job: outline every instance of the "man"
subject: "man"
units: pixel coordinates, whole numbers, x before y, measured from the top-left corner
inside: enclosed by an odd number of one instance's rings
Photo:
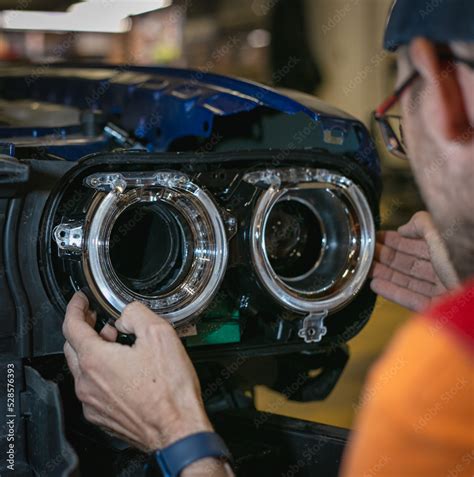
[[[398,232],[382,234],[374,270],[373,288],[419,311],[430,303],[432,297],[462,282],[453,294],[438,300],[434,307],[409,322],[397,336],[370,376],[360,415],[343,465],[342,474],[351,477],[379,475],[394,476],[461,476],[473,474],[474,457],[472,368],[474,303],[474,216],[472,212],[474,180],[474,2],[470,0],[447,0],[435,3],[424,0],[399,0],[395,5],[387,28],[386,47],[397,49],[400,81],[397,93],[377,110],[378,121],[387,133],[385,113],[397,100],[401,101],[405,139],[416,178],[440,236],[447,249],[455,270],[451,269],[443,245],[434,247],[427,241],[418,241],[431,229],[428,216],[422,213]],[[88,420],[146,450],[167,449],[177,443],[175,450],[189,443],[187,455],[195,455],[197,446],[192,444],[192,434],[213,431],[201,401],[198,379],[184,348],[171,326],[138,302],[129,304],[116,324],[117,330],[137,335],[134,347],[125,347],[109,341],[114,339],[116,331],[109,326],[100,337],[93,329],[94,316],[84,295],[78,293],[69,304],[64,325],[65,353],[76,383],[76,391]],[[219,443],[201,459],[189,459],[180,476],[211,475],[218,477],[231,474],[229,467],[215,456],[224,455]],[[389,133],[387,142],[401,154],[404,145]]]

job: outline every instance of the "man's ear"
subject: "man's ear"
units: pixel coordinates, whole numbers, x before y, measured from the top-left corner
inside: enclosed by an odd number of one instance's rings
[[[464,100],[462,90],[458,80],[457,66],[439,58],[435,45],[425,38],[416,38],[410,43],[409,50],[411,60],[415,68],[420,74],[425,83],[425,89],[422,93],[424,97],[423,101],[418,102],[419,106],[425,109],[424,113],[433,126],[434,134],[439,134],[447,141],[457,140],[468,131],[470,125],[464,104]]]

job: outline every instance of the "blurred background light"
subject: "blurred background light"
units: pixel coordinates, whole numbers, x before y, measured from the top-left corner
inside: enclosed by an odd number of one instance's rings
[[[6,30],[33,30],[66,32],[86,32],[123,33],[129,31],[131,27],[130,16],[138,15],[167,7],[172,4],[172,0],[140,0],[136,1],[126,0],[88,0],[74,4],[65,12],[28,11],[24,10],[5,10],[0,15],[0,28]]]
[[[271,36],[270,32],[264,29],[255,29],[248,34],[247,39],[248,44],[253,48],[261,48],[269,46],[271,42]]]
[[[109,15],[114,17],[125,18],[131,16],[138,15],[167,7],[172,4],[172,0],[87,0],[73,4],[69,7],[68,12],[76,14],[81,13],[89,15]]]

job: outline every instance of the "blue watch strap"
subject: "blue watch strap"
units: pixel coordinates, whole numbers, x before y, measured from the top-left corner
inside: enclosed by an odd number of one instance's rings
[[[183,469],[195,462],[202,459],[211,457],[224,459],[231,463],[232,459],[230,452],[221,437],[214,432],[200,432],[183,438],[175,442],[169,446],[161,450],[156,450],[155,455],[156,461],[163,474],[164,477],[179,477]]]

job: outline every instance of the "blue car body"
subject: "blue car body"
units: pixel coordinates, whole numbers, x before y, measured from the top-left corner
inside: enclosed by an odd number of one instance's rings
[[[288,90],[279,91],[250,81],[192,70],[154,67],[92,66],[41,65],[34,67],[13,66],[0,68],[0,85],[5,99],[26,99],[75,107],[81,110],[101,111],[105,115],[118,117],[117,126],[129,132],[150,152],[168,151],[175,141],[185,137],[197,137],[210,140],[215,132],[214,126],[219,119],[261,111],[277,113],[285,116],[285,126],[277,132],[270,133],[260,144],[251,142],[220,144],[219,149],[279,149],[288,153],[294,149],[320,149],[339,155],[350,155],[362,164],[374,179],[380,176],[378,157],[373,143],[364,125],[353,117],[311,96]],[[28,127],[0,125],[0,152],[15,156],[15,145],[27,138],[46,145],[48,151],[69,160],[77,160],[84,155],[108,149],[108,138],[102,136],[82,138],[79,125],[55,127]],[[231,139],[231,131],[226,139]]]

